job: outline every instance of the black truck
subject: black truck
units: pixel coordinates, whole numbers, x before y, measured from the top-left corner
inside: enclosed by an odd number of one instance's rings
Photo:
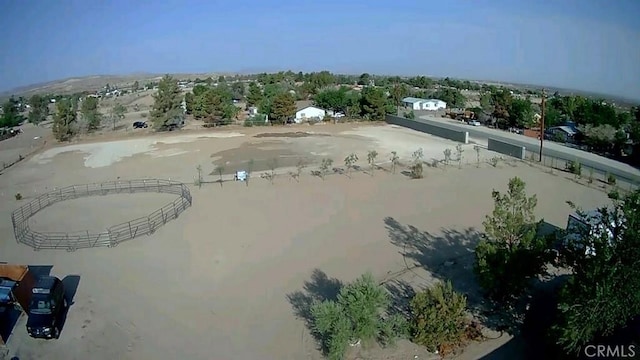
[[[62,281],[56,277],[50,276],[43,276],[37,280],[32,290],[32,295],[28,311],[28,318],[26,326],[28,333],[31,337],[49,339],[58,338],[63,324],[63,318],[68,306]]]

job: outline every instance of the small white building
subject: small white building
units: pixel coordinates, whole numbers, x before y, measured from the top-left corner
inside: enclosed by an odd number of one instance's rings
[[[323,120],[327,112],[323,109],[313,106],[306,106],[301,108],[296,111],[294,122],[299,123],[311,120],[319,121]]]
[[[413,110],[428,110],[433,111],[442,109],[446,109],[446,102],[436,99],[426,99],[411,97],[407,97],[402,100],[404,106],[409,108]]]
[[[445,102],[441,100],[435,99],[430,99],[423,102],[422,103],[422,110],[429,110],[434,111],[442,109],[446,109],[447,106]]]
[[[413,110],[421,110],[421,103],[426,100],[424,99],[412,97],[407,97],[402,100],[403,104],[403,106],[410,108]]]

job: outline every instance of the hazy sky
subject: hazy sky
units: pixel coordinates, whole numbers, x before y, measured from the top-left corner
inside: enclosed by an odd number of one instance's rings
[[[0,0],[0,90],[67,77],[101,74],[234,71],[319,70],[353,73],[365,72],[404,75],[414,74],[508,81],[573,88],[640,99],[640,0],[459,0],[434,1],[426,0],[323,0],[236,1],[112,0]]]

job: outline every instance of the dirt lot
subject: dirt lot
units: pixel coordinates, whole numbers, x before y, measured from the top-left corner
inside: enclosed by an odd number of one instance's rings
[[[414,131],[390,126],[361,126],[333,125],[238,129],[233,131],[189,131],[99,143],[82,143],[50,149],[16,165],[0,177],[0,261],[22,264],[52,265],[51,273],[61,278],[75,274],[81,277],[60,340],[38,341],[27,337],[22,318],[9,341],[10,351],[23,359],[284,359],[321,359],[314,342],[301,319],[295,317],[294,292],[326,288],[334,277],[346,282],[367,271],[391,284],[399,277],[420,288],[449,273],[458,288],[474,291],[469,257],[483,218],[492,208],[491,189],[505,189],[509,178],[517,175],[526,181],[529,192],[538,194],[538,215],[562,228],[570,210],[565,199],[587,208],[607,203],[605,194],[521,163],[505,163],[494,169],[483,160],[495,155],[482,151],[482,164],[477,168],[475,150],[466,145],[462,168],[425,168],[425,180],[409,180],[405,175],[376,170],[373,177],[360,171],[351,178],[336,173],[323,180],[309,175],[322,158],[332,158],[339,167],[348,153],[357,152],[360,166],[366,167],[366,151],[376,149],[381,168],[388,168],[389,153],[395,150],[406,163],[413,151],[422,146],[426,158],[442,159],[443,149],[456,145]],[[255,176],[248,186],[232,182],[191,186],[193,206],[150,236],[132,240],[116,247],[75,251],[35,251],[14,241],[9,213],[32,197],[59,186],[120,179],[163,178],[193,183],[197,164],[202,166],[206,181],[215,181],[218,175],[208,176],[215,164],[224,165],[227,173],[246,168],[248,159],[254,159],[256,172],[262,172],[272,158],[277,158],[281,173],[272,184]],[[165,203],[166,199],[144,194],[126,197],[100,197],[56,204],[33,218],[40,231],[94,229],[132,217]],[[352,357],[371,359],[428,359],[436,355],[403,341],[394,349],[353,350]],[[462,357],[478,358],[507,340],[503,338],[471,346]],[[310,163],[298,183],[285,174],[302,157]],[[305,136],[254,136],[268,132],[312,132]],[[423,244],[419,255],[405,245],[417,241]],[[27,198],[18,203],[13,197],[18,191]]]

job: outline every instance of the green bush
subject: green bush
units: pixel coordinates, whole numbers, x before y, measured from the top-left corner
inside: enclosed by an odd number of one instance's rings
[[[260,114],[247,118],[244,122],[244,126],[246,127],[261,126],[265,126],[266,124],[264,115]]]
[[[409,168],[411,169],[410,173],[410,177],[413,179],[419,179],[423,178],[423,163],[419,162],[414,164]]]
[[[610,185],[615,185],[617,180],[615,176],[613,174],[609,173],[608,172],[607,179],[607,183]]]
[[[466,297],[454,291],[451,282],[437,284],[431,288],[418,293],[413,298],[410,303],[412,341],[427,348],[431,352],[437,351],[441,353],[461,345],[465,340],[465,331],[469,323],[466,318]]]
[[[580,162],[576,161],[569,161],[566,166],[566,170],[571,173],[576,175],[577,176],[581,176],[582,174],[582,167]]]
[[[390,300],[387,292],[382,286],[378,285],[371,274],[367,273],[341,289],[336,301],[327,300],[315,303],[311,308],[313,330],[320,335],[321,344],[328,358],[334,360],[342,359],[349,344],[359,341],[365,345],[377,341],[382,345],[391,344],[397,338],[407,334],[407,324],[405,319],[398,315],[388,315]]]
[[[405,112],[403,113],[403,117],[409,119],[415,119],[415,114],[412,109],[411,111],[407,112]]]
[[[20,200],[22,200],[23,196],[22,197],[21,193],[16,193],[15,195],[15,199],[19,201]]]

